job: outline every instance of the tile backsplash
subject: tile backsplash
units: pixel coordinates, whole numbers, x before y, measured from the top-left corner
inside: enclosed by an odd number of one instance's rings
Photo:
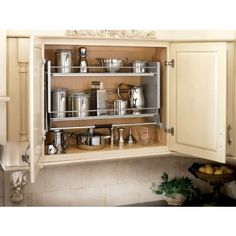
[[[161,181],[161,177],[164,171],[168,173],[170,177],[181,176],[187,176],[191,178],[194,184],[200,188],[204,192],[211,191],[211,187],[206,183],[193,177],[188,171],[193,162],[201,162],[201,160],[184,157],[174,156],[159,156],[161,157],[108,161],[85,164],[77,164],[65,166],[61,166],[47,167],[42,169],[37,177],[36,182],[32,184],[28,181],[24,188],[24,201],[19,205],[24,206],[117,206],[143,202],[159,200],[163,198],[162,196],[153,194],[150,188],[153,182],[157,183]],[[9,198],[10,188],[5,195],[5,205],[11,205]],[[231,191],[232,194],[236,194],[233,190],[235,186],[230,189],[225,191]],[[0,190],[0,201],[1,199],[1,188]],[[9,181],[9,175],[6,181],[5,182]]]

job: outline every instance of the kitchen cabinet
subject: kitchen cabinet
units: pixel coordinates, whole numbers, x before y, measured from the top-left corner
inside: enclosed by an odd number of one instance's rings
[[[225,162],[227,152],[234,154],[234,149],[231,145],[234,141],[233,133],[227,136],[227,128],[230,124],[234,130],[234,117],[232,116],[234,107],[234,86],[232,70],[234,59],[232,43],[178,43],[158,42],[150,40],[97,40],[58,38],[41,38],[30,37],[29,76],[29,121],[30,165],[31,179],[33,183],[39,169],[44,166],[67,164],[95,161],[110,160],[125,158],[139,158],[176,153],[197,157],[220,162]],[[125,145],[121,147],[108,145],[103,149],[96,151],[81,150],[72,145],[65,154],[47,155],[45,151],[45,137],[47,129],[47,116],[45,116],[47,86],[43,87],[47,81],[44,71],[46,66],[44,59],[49,60],[55,65],[55,52],[59,49],[70,49],[76,52],[80,46],[85,46],[88,50],[88,62],[92,65],[97,65],[96,57],[126,57],[131,61],[136,60],[157,61],[161,64],[160,89],[160,110],[152,117],[139,116],[135,117],[130,116],[120,119],[108,117],[108,119],[96,119],[96,124],[115,123],[120,125],[150,122],[156,123],[153,127],[155,134],[154,144],[148,146],[144,146],[138,143],[133,145]],[[130,83],[135,85],[148,84],[152,81],[153,75],[116,74],[96,73],[91,72],[85,75],[78,74],[62,76],[57,73],[53,74],[51,83],[53,87],[84,90],[89,88],[89,84],[94,80],[102,80],[105,88],[116,88],[119,83]],[[52,119],[50,125],[51,129],[62,127],[67,128],[81,126],[94,125],[94,119],[70,119],[66,120]],[[132,126],[134,131],[138,132],[139,126]]]

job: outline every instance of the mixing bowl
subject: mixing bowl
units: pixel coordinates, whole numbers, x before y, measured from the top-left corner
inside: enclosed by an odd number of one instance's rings
[[[107,72],[113,73],[118,72],[121,67],[123,67],[124,61],[123,59],[117,58],[106,58],[108,59],[102,58],[97,58],[97,60],[99,60],[101,64],[101,65],[105,70]]]

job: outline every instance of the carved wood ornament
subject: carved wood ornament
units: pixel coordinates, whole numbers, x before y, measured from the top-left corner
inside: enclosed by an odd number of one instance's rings
[[[133,30],[132,30],[67,30],[66,34],[67,36],[71,36],[79,38],[90,39],[121,39],[140,40],[152,40],[156,39],[156,32],[154,31]]]

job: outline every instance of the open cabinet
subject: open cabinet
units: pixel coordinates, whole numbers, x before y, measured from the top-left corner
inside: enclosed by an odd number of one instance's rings
[[[125,158],[138,158],[168,154],[174,152],[220,162],[225,162],[227,145],[226,140],[226,129],[228,120],[227,111],[227,81],[232,80],[227,72],[230,45],[226,43],[170,43],[131,41],[100,41],[96,42],[60,39],[42,40],[31,38],[30,75],[29,97],[30,121],[30,161],[31,181],[34,182],[38,169],[48,165],[69,164],[83,162],[110,160]],[[121,82],[143,87],[147,106],[144,111],[136,115],[128,113],[124,117],[109,115],[79,117],[67,116],[60,118],[52,116],[50,89],[61,88],[72,90],[88,90],[93,80],[102,81],[104,88],[110,91],[111,99],[117,99],[117,88]],[[126,127],[126,135],[130,127],[138,141],[140,127],[148,125],[153,129],[154,136],[153,143],[149,145],[143,145],[138,142],[131,145],[119,145],[108,143],[102,150],[82,150],[77,147],[76,140],[71,139],[65,154],[47,155],[47,136],[48,132],[59,129],[68,132],[74,133],[84,129],[108,124],[114,127]],[[77,71],[67,74],[59,73],[56,69],[55,52],[60,49],[69,49],[76,52],[82,46],[87,48],[88,52],[87,58],[89,65],[99,67],[96,57],[128,58],[128,61],[142,60],[151,62],[143,75],[121,70],[119,73],[110,73],[102,71],[93,71],[83,74]],[[75,52],[74,66],[79,62]],[[105,134],[109,134],[109,130],[101,129]],[[65,112],[72,113],[71,109]]]

